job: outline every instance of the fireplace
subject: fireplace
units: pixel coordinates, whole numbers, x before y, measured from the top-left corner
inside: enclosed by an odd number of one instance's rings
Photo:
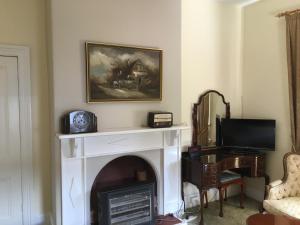
[[[130,155],[123,156],[113,160],[103,167],[96,177],[92,186],[90,199],[91,225],[97,225],[120,224],[122,221],[122,224],[153,224],[154,219],[157,211],[157,197],[156,176],[154,171],[150,164],[145,160],[139,157]]]
[[[181,131],[189,128],[185,126],[174,126],[170,128],[160,128],[156,129],[146,128],[139,128],[112,130],[86,134],[64,135],[57,135],[57,151],[54,151],[55,168],[53,176],[54,180],[53,194],[55,206],[54,211],[54,224],[59,225],[90,225],[96,222],[100,217],[96,214],[99,212],[95,202],[101,198],[100,192],[106,192],[106,196],[111,196],[109,191],[111,187],[116,187],[120,190],[126,191],[125,188],[135,184],[140,185],[153,183],[153,199],[154,213],[161,215],[177,212],[182,205],[181,190]],[[123,170],[124,167],[128,168]]]

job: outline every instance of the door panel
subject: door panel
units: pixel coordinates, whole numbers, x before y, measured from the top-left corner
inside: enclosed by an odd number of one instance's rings
[[[20,137],[19,114],[18,74],[18,62],[16,57],[10,57],[0,56],[0,225],[22,225],[22,199],[21,176],[21,170]]]

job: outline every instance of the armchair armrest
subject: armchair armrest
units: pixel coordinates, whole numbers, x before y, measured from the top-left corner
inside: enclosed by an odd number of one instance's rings
[[[269,187],[272,188],[283,183],[283,181],[281,180],[276,180],[274,181],[270,183],[269,182]]]
[[[295,188],[293,187],[295,186],[286,181],[284,182],[281,180],[277,180],[275,181],[270,183],[267,187],[267,200],[279,200],[286,197],[293,196],[293,193],[296,191],[292,189]]]

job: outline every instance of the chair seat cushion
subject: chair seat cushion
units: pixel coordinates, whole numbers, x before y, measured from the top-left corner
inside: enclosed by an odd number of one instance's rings
[[[241,177],[241,175],[230,171],[225,171],[221,173],[220,178],[220,182],[223,183],[229,182],[234,180],[242,178]]]
[[[278,200],[264,200],[263,205],[264,209],[270,213],[272,214],[279,215],[285,215],[290,216],[295,218],[300,219],[300,197],[288,197]]]

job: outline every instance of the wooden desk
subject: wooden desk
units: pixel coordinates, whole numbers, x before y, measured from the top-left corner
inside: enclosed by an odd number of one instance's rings
[[[214,148],[210,149],[188,152],[182,154],[182,182],[189,182],[193,184],[198,187],[200,195],[200,213],[201,217],[200,221],[200,225],[203,225],[203,216],[204,194],[208,189],[213,188],[218,188],[220,180],[220,175],[222,171],[230,169],[242,175],[240,176],[255,177],[265,177],[265,183],[268,184],[269,182],[269,177],[265,173],[265,154],[263,153],[251,151],[239,151],[234,149],[222,148]]]
[[[285,216],[276,215],[270,214],[255,214],[247,218],[246,224],[249,225],[300,225],[300,220],[298,220]]]

